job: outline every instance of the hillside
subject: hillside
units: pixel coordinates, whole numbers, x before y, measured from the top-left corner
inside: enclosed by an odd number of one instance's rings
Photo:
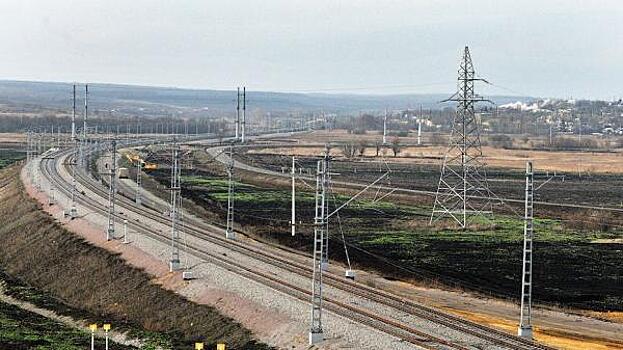
[[[143,271],[129,266],[118,256],[88,243],[63,227],[40,209],[40,205],[28,196],[18,176],[20,166],[12,166],[0,171],[0,199],[2,203],[0,209],[0,268],[10,275],[60,300],[70,308],[81,310],[102,320],[153,333],[166,335],[173,340],[173,348],[190,347],[193,341],[201,339],[211,346],[224,340],[231,348],[258,349],[269,349],[264,345],[256,343],[250,332],[231,319],[223,316],[216,309],[203,305],[195,304],[180,296],[159,286]]]
[[[249,90],[247,94],[249,108],[270,111],[320,111],[344,113],[365,110],[380,110],[386,108],[417,108],[421,107],[439,109],[450,105],[437,103],[452,94],[414,94],[384,95],[270,92]],[[90,84],[90,105],[95,109],[109,109],[135,107],[140,108],[173,108],[202,109],[207,113],[219,111],[234,111],[236,95],[235,90],[207,90],[108,84]],[[22,104],[69,108],[71,100],[71,83],[49,82],[6,81],[0,81],[0,104]],[[517,96],[488,96],[498,104],[530,100]],[[83,92],[80,85],[78,96],[81,101]]]

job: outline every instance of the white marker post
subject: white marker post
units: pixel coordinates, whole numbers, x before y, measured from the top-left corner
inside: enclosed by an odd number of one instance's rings
[[[97,324],[91,324],[89,327],[91,331],[91,350],[93,350],[96,348],[94,347],[95,341],[95,332],[97,329]]]
[[[126,219],[124,219],[124,238],[123,242],[124,244],[128,244],[129,243],[128,236],[128,220]]]
[[[111,324],[105,324],[104,323],[103,328],[105,332],[105,350],[108,350],[109,348],[109,344],[108,333],[111,328]]]

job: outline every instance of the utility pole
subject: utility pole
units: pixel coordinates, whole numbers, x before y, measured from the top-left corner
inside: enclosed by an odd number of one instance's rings
[[[115,184],[116,178],[116,139],[113,138],[111,144],[111,165],[109,175],[109,193],[108,200],[109,198],[108,207],[108,225],[106,238],[108,241],[115,238],[115,200],[116,188]]]
[[[578,141],[581,142],[582,134],[581,114],[579,114],[577,119],[578,121]]]
[[[179,148],[177,142],[174,142],[172,152],[171,181],[171,208],[170,212],[171,224],[171,249],[170,272],[176,271],[180,269],[180,255],[179,242],[180,238],[177,225],[178,213],[179,208],[178,203],[181,193],[180,181]]]
[[[455,220],[461,228],[467,228],[470,217],[483,216],[492,212],[491,196],[486,175],[486,165],[481,148],[479,123],[475,114],[475,103],[480,102],[491,102],[475,94],[474,89],[474,82],[485,79],[476,78],[469,50],[466,45],[459,70],[458,83],[458,92],[445,101],[453,101],[458,102],[448,149],[445,155],[437,189],[434,206],[431,216],[430,223],[442,217],[449,217]]]
[[[245,143],[246,123],[246,87],[243,87],[243,110],[242,114],[241,131],[241,143]]]
[[[295,158],[293,155],[292,159],[291,180],[292,184],[291,203],[291,233],[293,237],[295,236],[296,226],[296,215],[295,194],[296,187],[295,180]]]
[[[240,87],[238,87],[237,90],[237,104],[236,111],[235,130],[235,140],[238,141],[239,139],[240,119]]]
[[[322,315],[323,283],[322,279],[323,271],[323,260],[325,249],[325,237],[328,233],[327,231],[328,198],[327,194],[328,184],[328,153],[325,153],[325,157],[317,163],[316,182],[315,205],[314,232],[313,274],[312,277],[312,297],[311,326],[309,334],[309,344],[314,345],[324,340],[322,321]]]
[[[233,177],[234,167],[233,150],[233,146],[230,144],[228,153],[229,157],[229,162],[227,166],[228,180],[228,204],[227,208],[226,239],[235,239],[234,222],[234,184]]]
[[[526,165],[526,178],[525,201],[524,234],[523,264],[522,273],[521,308],[520,322],[518,330],[518,336],[530,339],[532,338],[531,312],[532,292],[532,280],[533,275],[532,270],[533,244],[533,221],[534,187],[533,183],[534,179],[533,164],[529,160]]]
[[[383,137],[382,141],[383,145],[386,145],[387,143],[386,134],[387,136],[387,109],[386,107],[383,122]]]

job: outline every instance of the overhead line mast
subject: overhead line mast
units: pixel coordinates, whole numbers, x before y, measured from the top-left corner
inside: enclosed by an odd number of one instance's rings
[[[234,222],[234,180],[233,182],[234,169],[233,146],[231,144],[228,151],[229,160],[227,165],[228,183],[228,201],[226,223],[226,238],[231,239],[235,239]]]
[[[236,111],[235,130],[235,140],[237,141],[239,140],[240,122],[240,87],[238,87],[237,90],[237,104]]]
[[[76,140],[76,127],[75,123],[76,111],[76,86],[77,85],[73,84],[73,102],[72,117],[71,132],[71,136],[72,140]]]
[[[88,84],[85,84],[85,88],[84,105],[83,127],[83,137],[86,142],[87,134],[87,127],[88,107]]]
[[[319,160],[317,164],[315,202],[314,237],[313,267],[312,284],[312,301],[311,324],[309,335],[309,344],[312,345],[320,342],[324,340],[324,334],[322,322],[322,313],[323,285],[322,278],[324,266],[323,260],[326,248],[325,243],[325,239],[328,234],[328,195],[327,195],[329,176],[329,155],[327,150],[322,160]]]
[[[241,133],[241,142],[245,144],[246,138],[246,87],[243,87],[243,109],[242,114]]]
[[[180,249],[179,245],[180,237],[177,223],[180,197],[181,188],[180,183],[179,149],[179,147],[176,141],[174,141],[172,149],[171,180],[171,208],[170,212],[171,224],[171,249],[170,270],[171,272],[179,270],[181,266],[180,257]]]
[[[521,308],[520,323],[518,329],[518,336],[531,339],[532,335],[531,310],[532,312],[532,283],[533,279],[532,266],[534,228],[533,224],[534,212],[534,176],[533,165],[530,160],[526,165],[525,209],[524,222],[524,239],[522,273]]]
[[[72,115],[71,136],[71,140],[73,143],[73,154],[71,162],[72,168],[72,183],[71,200],[71,204],[69,212],[69,217],[73,219],[77,216],[77,209],[75,204],[76,188],[76,174],[77,157],[79,156],[78,147],[79,147],[77,137],[76,139],[75,125],[76,103],[76,86],[77,85],[73,84],[73,102]]]
[[[141,197],[141,185],[142,187],[141,180],[142,161],[139,157],[139,159],[137,159],[137,169],[136,182],[137,186],[135,196],[135,203],[140,206],[142,202]]]
[[[115,238],[115,204],[116,186],[115,182],[116,178],[116,139],[113,138],[111,145],[111,160],[109,188],[108,218],[108,226],[106,238],[107,240],[111,240]]]
[[[291,176],[292,177],[291,182],[292,191],[291,196],[291,234],[294,238],[296,231],[296,207],[295,194],[296,188],[295,177],[296,169],[295,158],[293,155],[292,159],[292,163]]]

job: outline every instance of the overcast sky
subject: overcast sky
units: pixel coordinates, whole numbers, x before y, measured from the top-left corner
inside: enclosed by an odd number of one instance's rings
[[[546,0],[498,1],[338,0],[265,0],[247,1],[225,0],[103,0],[99,1],[19,0],[1,0],[0,5],[0,79],[125,83],[129,84],[226,89],[243,84],[254,90],[398,93],[450,92],[454,90],[459,57],[464,46],[469,44],[477,73],[500,87],[482,87],[481,92],[492,94],[525,94],[535,96],[600,98],[607,99],[623,96],[623,3],[619,0],[606,1]]]

